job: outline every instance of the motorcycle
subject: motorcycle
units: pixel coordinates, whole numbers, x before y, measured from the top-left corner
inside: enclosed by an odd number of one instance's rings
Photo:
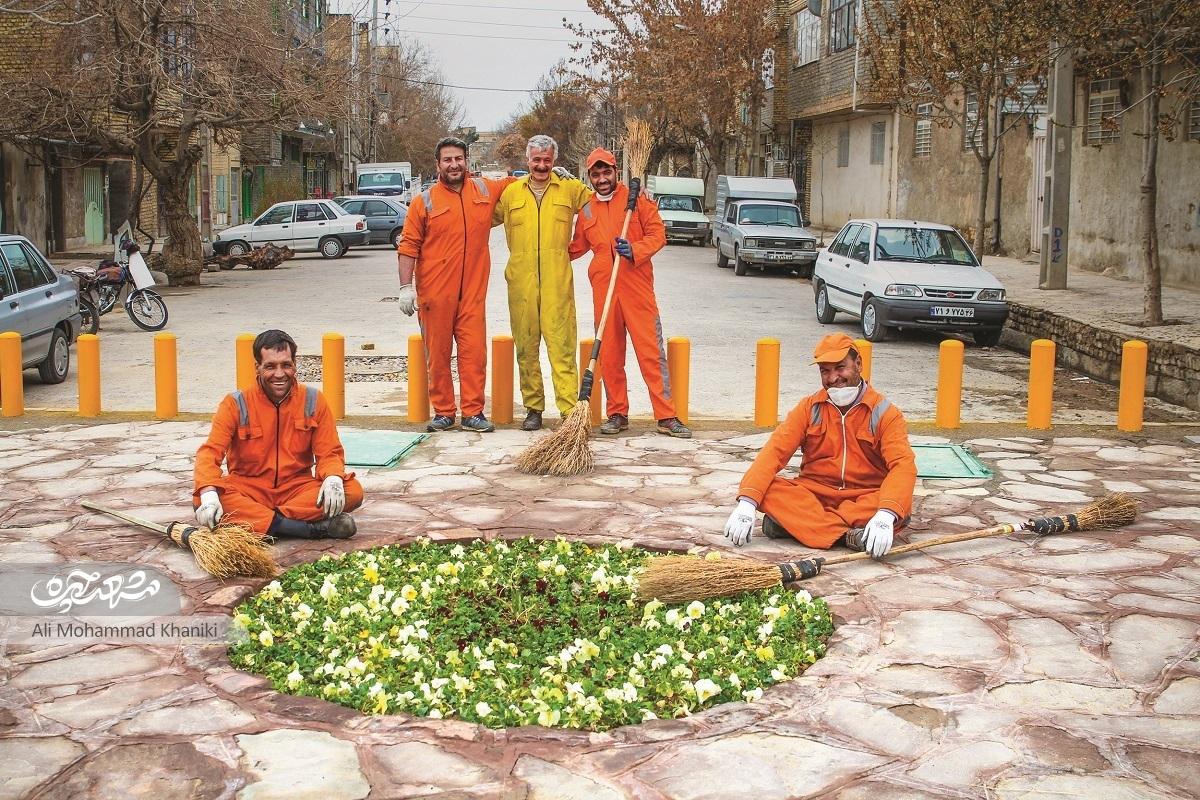
[[[111,261],[103,262],[96,274],[96,308],[100,316],[114,309],[123,292],[125,294],[124,307],[129,317],[139,328],[149,331],[161,330],[167,323],[168,311],[162,296],[149,287],[154,286],[154,281],[140,252],[140,247],[134,242],[129,242],[123,247],[128,259],[127,265]]]
[[[81,333],[96,334],[99,328],[100,283],[96,268],[83,266],[63,271],[75,281],[78,295],[78,301],[82,319]]]

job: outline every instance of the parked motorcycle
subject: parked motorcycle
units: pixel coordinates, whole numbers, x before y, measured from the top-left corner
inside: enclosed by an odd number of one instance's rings
[[[84,266],[63,271],[74,280],[77,289],[79,306],[82,318],[81,333],[95,334],[99,331],[100,303],[100,282],[95,268]]]
[[[97,300],[95,304],[99,315],[107,313],[115,307],[122,294],[125,294],[124,307],[129,317],[139,328],[149,331],[161,330],[167,324],[168,310],[162,297],[150,287],[154,286],[154,282],[136,243],[130,241],[125,247],[129,263],[123,264],[110,261],[103,263],[97,273]]]

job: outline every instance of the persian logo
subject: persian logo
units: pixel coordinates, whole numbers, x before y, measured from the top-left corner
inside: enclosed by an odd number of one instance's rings
[[[91,572],[80,569],[73,569],[64,577],[57,575],[34,584],[30,591],[30,599],[38,607],[44,609],[56,609],[54,613],[65,614],[78,607],[84,607],[96,601],[107,603],[108,610],[115,610],[122,601],[134,602],[156,595],[161,587],[160,581],[154,578],[148,578],[145,570],[140,569],[127,573],[117,573],[104,578],[99,571]]]
[[[183,605],[180,590],[164,570],[143,564],[112,562],[69,562],[34,564],[0,564],[0,615],[11,616],[62,617],[69,616],[155,617],[180,614]]]

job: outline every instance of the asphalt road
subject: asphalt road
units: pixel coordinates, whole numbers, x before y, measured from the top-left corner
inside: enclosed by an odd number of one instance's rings
[[[200,412],[211,411],[234,383],[234,336],[278,326],[292,334],[304,354],[320,354],[321,334],[333,330],[345,334],[347,356],[393,356],[407,353],[407,336],[418,331],[416,320],[402,315],[394,302],[398,289],[394,254],[388,247],[356,248],[338,261],[302,254],[276,270],[204,273],[201,287],[162,289],[171,314],[168,329],[179,337],[180,409]],[[756,339],[773,336],[782,342],[780,415],[817,386],[817,369],[808,363],[817,338],[836,329],[860,337],[857,321],[841,315],[828,327],[816,322],[810,283],[786,273],[738,277],[716,266],[715,249],[672,244],[655,258],[656,283],[665,336],[688,336],[692,344],[690,407],[692,418],[749,419],[753,414]],[[119,309],[101,319],[103,407],[107,410],[150,410],[154,403],[152,334],[140,331]],[[968,340],[962,411],[963,421],[1023,421],[1028,358],[1001,348],[981,349]],[[875,346],[873,383],[915,420],[934,417],[938,335],[906,334]],[[1062,369],[1056,377],[1056,421],[1104,424],[1115,420],[1116,390]],[[403,414],[407,404],[404,382],[365,381],[347,385],[347,413]],[[509,332],[509,321],[503,272],[507,253],[501,228],[492,234],[493,275],[488,301],[488,335]],[[77,399],[74,362],[69,379],[59,386],[41,386],[34,371],[26,372],[26,406],[33,408],[75,408]],[[586,257],[576,261],[576,301],[581,337],[593,329]],[[629,358],[632,416],[649,416],[650,405],[630,348]],[[1149,418],[1185,418],[1183,410],[1150,401]],[[348,372],[373,369],[371,365],[350,363]]]

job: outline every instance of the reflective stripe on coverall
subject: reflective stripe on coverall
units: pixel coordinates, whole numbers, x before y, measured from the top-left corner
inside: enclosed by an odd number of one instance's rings
[[[629,406],[625,368],[627,335],[631,339],[643,378],[648,388],[655,420],[664,420],[675,416],[660,317],[654,292],[652,256],[666,245],[665,228],[655,204],[643,195],[639,199],[626,238],[631,244],[634,256],[633,266],[627,258],[621,260],[611,308],[602,339],[599,366],[607,398],[606,413],[628,416]],[[570,251],[572,260],[590,250],[594,255],[587,272],[593,289],[594,325],[599,324],[616,254],[615,241],[621,234],[629,190],[624,184],[618,184],[610,201],[604,202],[593,197],[578,218]]]
[[[493,210],[505,187],[515,179],[466,178],[460,193],[447,188],[440,180],[414,200],[409,209],[398,253],[417,260],[415,274],[418,314],[426,352],[430,398],[436,414],[455,417],[456,405],[450,366],[452,348],[457,345],[461,408],[464,418],[483,413],[487,355],[485,305],[490,269],[489,241]]]
[[[344,479],[347,513],[363,503],[363,489],[352,473],[346,472],[344,454],[334,418],[324,397],[317,391],[314,412],[306,415],[305,402],[307,388],[297,383],[283,402],[277,407],[257,383],[242,392],[247,413],[245,426],[234,393],[225,397],[215,414],[207,441],[198,448],[194,470],[193,505],[200,506],[199,490],[212,485],[219,493],[226,520],[246,524],[261,536],[266,534],[276,511],[293,520],[318,521],[325,515],[316,501],[323,479],[334,474]],[[222,462],[227,461],[228,475],[222,473]]]
[[[760,452],[740,483],[739,495],[749,498],[804,545],[820,549],[832,546],[849,528],[863,527],[880,508],[895,512],[901,526],[910,516],[917,471],[915,455],[909,443],[904,416],[894,405],[868,385],[861,399],[844,414],[830,402],[825,388],[806,398],[791,411]],[[777,476],[798,449],[804,455],[798,479]]]
[[[571,239],[571,220],[577,210],[586,202],[591,190],[578,180],[560,178],[552,173],[540,204],[529,184],[529,176],[525,176],[506,189],[495,212],[494,221],[504,223],[510,254],[505,273],[507,283],[511,325],[519,373],[523,404],[527,410],[545,411],[545,397],[540,358],[540,341],[545,339],[557,409],[565,417],[575,405],[578,394],[578,373],[576,359],[577,334],[572,272],[568,250]]]

